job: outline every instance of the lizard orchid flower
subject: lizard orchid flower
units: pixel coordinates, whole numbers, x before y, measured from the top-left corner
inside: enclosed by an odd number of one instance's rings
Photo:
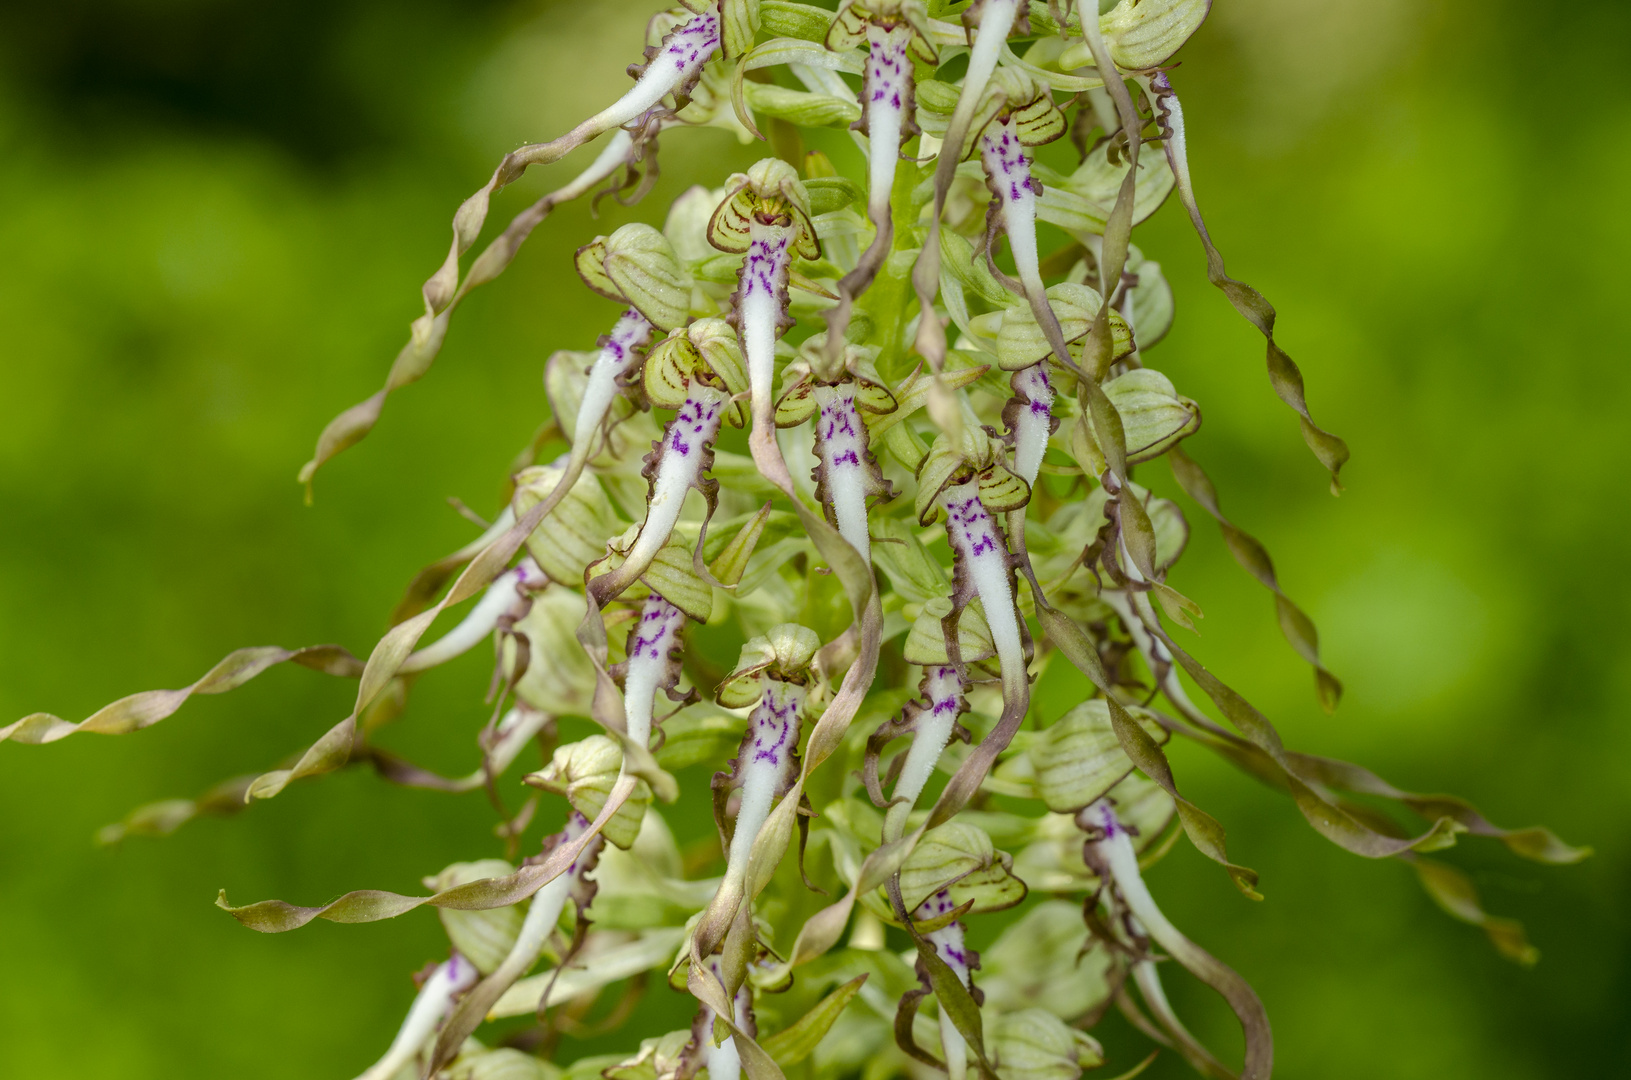
[[[772,462],[786,472],[773,436],[775,342],[795,323],[789,313],[789,282],[796,280],[813,289],[819,288],[793,271],[793,258],[818,259],[822,251],[811,216],[809,195],[792,166],[773,158],[759,161],[747,173],[731,177],[726,196],[710,219],[707,234],[709,242],[720,251],[745,254],[738,275],[738,286],[731,299],[730,321],[739,330],[752,396],[752,430],[750,445],[762,469]]]
[[[893,412],[899,407],[894,395],[873,375],[866,374],[864,352],[855,346],[846,348],[841,366],[827,362],[824,336],[817,334],[800,350],[805,358],[790,365],[785,377],[791,384],[775,406],[775,424],[780,428],[793,427],[815,418],[815,445],[818,462],[812,473],[818,500],[828,520],[865,560],[871,561],[871,541],[867,517],[869,505],[890,500],[895,494],[870,447],[868,430],[861,414],[877,416]]]

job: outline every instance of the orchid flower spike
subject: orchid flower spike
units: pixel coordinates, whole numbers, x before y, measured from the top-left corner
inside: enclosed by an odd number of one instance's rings
[[[717,499],[718,483],[706,475],[714,460],[713,444],[725,419],[739,425],[743,422],[742,409],[733,399],[744,391],[747,381],[735,332],[721,319],[701,319],[682,330],[676,330],[653,350],[643,381],[646,396],[655,406],[675,409],[675,414],[646,459],[642,475],[649,483],[646,516],[615,570],[590,580],[589,591],[597,606],[603,607],[643,575],[670,540],[690,488],[702,492],[710,519]]]
[[[789,385],[775,406],[775,423],[778,428],[794,427],[816,416],[815,443],[818,462],[812,472],[818,500],[827,519],[865,560],[870,561],[871,552],[867,513],[869,505],[889,501],[895,494],[869,445],[869,434],[861,413],[880,415],[896,411],[898,404],[894,396],[870,368],[866,349],[847,345],[838,366],[828,360],[825,334],[817,333],[800,348],[801,359],[793,362],[783,376]]]
[[[821,247],[812,222],[809,195],[793,167],[780,159],[768,158],[755,163],[746,174],[735,174],[727,185],[728,193],[709,221],[707,236],[713,247],[728,253],[746,253],[738,275],[738,287],[731,299],[730,320],[740,333],[752,395],[753,419],[750,446],[762,469],[781,463],[773,426],[775,341],[795,323],[787,311],[794,256],[812,260],[820,257]],[[785,473],[785,464],[775,471]]]

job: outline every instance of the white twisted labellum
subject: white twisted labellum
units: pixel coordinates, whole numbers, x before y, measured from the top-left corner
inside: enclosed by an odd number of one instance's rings
[[[999,201],[1002,226],[1007,236],[1019,279],[1028,296],[1044,296],[1036,236],[1036,212],[1040,186],[1032,176],[1031,161],[1019,136],[1017,118],[1011,114],[992,121],[980,136],[980,153],[990,188]]]
[[[1027,482],[1028,486],[1034,487],[1055,423],[1051,410],[1055,395],[1047,371],[1046,361],[1015,372],[1010,379],[1016,397],[1012,401],[1017,407],[1010,416],[1006,415],[1013,436],[1014,454],[1014,472]]]
[[[906,53],[914,31],[909,24],[884,25],[874,22],[867,26],[869,56],[862,105],[865,110],[868,133],[869,217],[882,228],[882,222],[889,220],[891,195],[897,167],[906,108],[912,97],[913,67]]]
[[[947,514],[947,537],[954,554],[966,569],[969,581],[982,603],[1005,683],[1025,678],[1024,646],[1010,578],[1009,553],[1001,530],[980,500],[978,479],[973,479],[960,485],[948,486],[940,497]]]
[[[888,811],[884,832],[886,840],[903,833],[905,820],[912,810],[950,740],[963,707],[964,682],[955,666],[947,664],[926,669],[922,707],[915,720],[915,732],[907,748],[892,794],[893,799],[899,800]]]
[[[717,436],[728,400],[727,393],[694,377],[689,382],[687,397],[666,428],[651,475],[651,487],[646,518],[634,546],[628,553],[621,572],[626,576],[643,572],[670,538],[690,488],[699,484],[713,443]]]
[[[746,872],[749,854],[770,813],[774,799],[791,784],[800,733],[800,719],[806,696],[805,687],[761,675],[762,698],[749,719],[748,732],[739,755],[740,798],[727,859],[726,882],[741,881]]]
[[[632,305],[622,313],[609,335],[604,338],[597,356],[591,367],[576,419],[571,460],[578,462],[586,460],[604,419],[619,391],[619,380],[625,377],[651,338],[653,327]]]
[[[870,460],[867,431],[856,407],[856,388],[854,382],[847,381],[834,386],[817,386],[813,393],[819,408],[817,442],[823,476],[823,490],[841,536],[854,547],[864,560],[870,562],[870,539],[867,512],[867,498],[876,491],[875,463]]]
[[[597,834],[584,847],[575,861],[563,872],[551,880],[535,893],[519,934],[508,955],[488,979],[496,984],[506,988],[530,970],[537,961],[551,933],[556,927],[567,900],[597,863],[604,840]],[[565,827],[552,838],[556,846],[571,844],[589,828],[590,821],[575,810],[570,812]]]
[[[360,1076],[357,1080],[392,1080],[401,1070],[412,1062],[448,1015],[457,999],[475,985],[480,974],[474,964],[455,950],[448,960],[437,966],[425,981],[398,1033],[383,1057]]]
[[[944,926],[926,933],[924,937],[963,984],[971,989],[970,959],[965,940],[965,929],[960,920],[953,920]],[[967,1060],[966,1041],[952,1019],[949,1011],[942,1002],[939,1012],[939,1027],[949,1080],[962,1080],[966,1076]],[[956,905],[948,890],[941,890],[924,901],[913,914],[914,921],[927,921],[945,916],[956,909]]]
[[[737,302],[742,346],[747,362],[750,389],[754,403],[754,436],[774,442],[774,433],[769,427],[770,406],[774,399],[773,379],[776,340],[791,322],[787,314],[789,276],[793,254],[793,230],[798,226],[771,224],[754,219],[751,225],[749,246],[742,265]]]
[[[618,101],[584,123],[583,128],[598,131],[619,127],[641,117],[671,92],[683,93],[699,77],[703,67],[719,49],[721,42],[721,23],[717,8],[711,6],[670,32],[649,58],[636,84]]]
[[[1121,824],[1109,799],[1102,798],[1079,813],[1077,822],[1099,837],[1090,840],[1084,853],[1089,863],[1112,880],[1131,917],[1131,929],[1156,941],[1179,963],[1226,998],[1240,1022],[1246,1037],[1245,1062],[1240,1074],[1243,1080],[1266,1080],[1272,1071],[1272,1035],[1260,1000],[1240,976],[1201,949],[1171,923],[1157,905],[1142,878],[1138,860],[1128,829]],[[1191,1059],[1218,1066],[1215,1058],[1184,1029],[1166,1001],[1154,961],[1146,958],[1135,963],[1134,976],[1142,994]]]
[[[548,578],[530,557],[495,579],[465,619],[433,644],[418,650],[406,659],[398,670],[400,674],[419,672],[442,664],[463,654],[488,637],[505,617],[518,619],[525,615],[531,602],[529,593],[548,584]]]
[[[657,691],[667,680],[671,664],[671,654],[678,645],[686,617],[682,611],[654,592],[644,601],[639,621],[630,634],[627,651],[628,657],[624,688],[624,700],[628,737],[636,746],[647,747],[650,740]]]

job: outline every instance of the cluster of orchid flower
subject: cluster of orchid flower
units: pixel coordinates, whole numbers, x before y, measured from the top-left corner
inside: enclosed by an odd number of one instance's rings
[[[1174,735],[1202,745],[1291,797],[1319,833],[1360,856],[1408,861],[1438,902],[1523,962],[1535,956],[1516,924],[1485,914],[1464,875],[1422,855],[1476,833],[1544,863],[1583,857],[1544,829],[1500,830],[1459,799],[1402,792],[1358,766],[1286,750],[1271,724],[1168,634],[1199,613],[1167,580],[1189,534],[1181,508],[1135,482],[1133,467],[1166,457],[1181,488],[1221,526],[1237,559],[1273,593],[1281,624],[1331,709],[1341,687],[1319,663],[1314,626],[1280,590],[1263,547],[1222,516],[1212,483],[1181,447],[1201,415],[1147,359],[1174,315],[1170,289],[1128,237],[1175,189],[1203,239],[1212,279],[1266,336],[1271,379],[1335,484],[1347,448],[1309,418],[1296,365],[1272,341],[1273,308],[1228,275],[1202,224],[1186,165],[1183,114],[1163,66],[1202,22],[1209,0],[1126,0],[1096,19],[1069,2],[845,0],[834,9],[772,0],[687,0],[654,18],[632,91],[558,140],[515,151],[454,219],[454,245],[385,389],[331,423],[303,477],[370,430],[388,394],[425,373],[465,292],[497,276],[552,207],[603,185],[631,199],[654,187],[656,138],[667,129],[713,123],[751,137],[767,126],[781,155],[673,200],[663,228],[629,223],[578,248],[574,265],[588,288],[622,306],[595,351],[555,353],[544,374],[553,416],[513,472],[511,503],[478,540],[423,571],[366,665],[339,648],[240,650],[190,688],[127,697],[78,725],[38,713],[0,731],[16,742],[137,729],[286,660],[362,681],[354,711],[287,767],[137,811],[106,835],[159,834],[355,762],[421,788],[492,791],[530,742],[545,761],[525,782],[566,799],[566,824],[518,867],[497,858],[453,865],[426,881],[430,896],[361,891],[315,909],[271,901],[225,908],[252,929],[285,932],[317,918],[359,923],[436,906],[453,952],[427,973],[400,1032],[366,1079],[557,1077],[549,1051],[613,985],[625,987],[614,1021],[654,973],[697,999],[694,1025],[563,1067],[574,1078],[772,1080],[797,1063],[819,1076],[981,1073],[1007,1080],[1071,1080],[1106,1061],[1090,1030],[1110,1007],[1207,1076],[1269,1077],[1273,1047],[1263,1007],[1246,982],[1172,926],[1144,883],[1142,872],[1184,835],[1255,899],[1256,874],[1229,861],[1220,824],[1180,794],[1163,748]],[[373,745],[419,674],[496,637],[499,701],[472,776],[438,777]],[[711,794],[723,871],[694,881],[656,805],[679,799],[675,770],[717,764]],[[1169,958],[1224,996],[1246,1034],[1243,1066],[1226,1067],[1185,1028],[1162,989]],[[604,134],[607,146],[581,175],[522,214],[460,275],[498,188]],[[1085,673],[1095,694],[1050,723],[1031,713],[1031,684],[1057,662]],[[800,146],[799,128],[848,126],[864,159],[864,185]],[[968,927],[1032,898],[981,957],[966,945]],[[532,1013],[539,1025],[495,1048],[474,1037],[484,1020]],[[1034,148],[1069,135],[1080,153],[1072,173],[1045,167]],[[440,612],[481,594],[463,621],[430,645],[414,648]],[[498,829],[513,859],[539,798]],[[728,673],[707,643],[746,639]],[[600,731],[558,746],[562,717]],[[1180,673],[1222,712],[1227,728],[1193,702]],[[1391,801],[1427,822],[1412,831],[1381,809]],[[1066,241],[1043,255],[1038,223]],[[547,465],[534,461],[553,442],[570,448]]]

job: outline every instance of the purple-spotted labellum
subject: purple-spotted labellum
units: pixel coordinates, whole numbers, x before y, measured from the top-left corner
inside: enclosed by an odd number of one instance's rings
[[[814,417],[815,446],[818,462],[812,474],[825,516],[866,561],[871,561],[871,541],[867,516],[870,503],[889,501],[895,495],[869,445],[869,434],[862,413],[876,416],[893,412],[899,406],[890,391],[877,379],[861,372],[863,352],[852,345],[845,350],[845,366],[835,369],[826,364],[824,336],[816,334],[801,351],[806,357],[802,371],[790,365],[787,377],[793,383],[776,404],[775,421],[779,428],[795,427]]]
[[[629,632],[624,680],[624,705],[628,739],[638,747],[647,747],[651,736],[656,695],[659,689],[672,690],[680,678],[679,646],[686,619],[685,613],[654,591],[643,603],[638,620]]]
[[[929,36],[922,0],[843,0],[824,42],[829,50],[846,51],[866,43],[869,53],[859,98],[863,116],[851,126],[868,138],[868,215],[878,232],[854,273],[841,281],[841,288],[850,296],[866,289],[892,244],[893,226],[890,203],[900,149],[919,130],[913,118],[915,85],[914,60],[931,66],[938,63],[938,53]]]
[[[591,366],[572,430],[573,441],[563,474],[544,502],[543,516],[549,514],[577,481],[601,440],[605,423],[615,401],[638,377],[640,363],[655,329],[670,330],[684,325],[687,320],[690,279],[665,237],[650,225],[629,224],[578,249],[573,263],[585,284],[595,292],[628,305],[609,333],[600,339],[598,352]]]
[[[978,957],[966,946],[964,925],[956,918],[941,927],[928,931],[923,935],[964,986],[973,989],[971,971],[978,966]],[[967,1046],[965,1038],[953,1022],[948,1009],[942,1004],[939,1013],[939,1028],[949,1080],[963,1080],[967,1070]],[[911,917],[917,922],[927,922],[950,915],[957,907],[949,890],[941,890],[921,903]]]
[[[1111,797],[1103,797],[1078,813],[1077,824],[1089,835],[1084,847],[1084,861],[1112,891],[1110,910],[1112,932],[1120,934],[1119,946],[1134,952],[1132,975],[1144,999],[1193,1065],[1204,1074],[1230,1073],[1183,1027],[1167,1003],[1155,960],[1148,952],[1149,941],[1159,944],[1171,957],[1226,998],[1241,1024],[1246,1037],[1245,1059],[1240,1080],[1267,1080],[1272,1071],[1273,1045],[1268,1021],[1258,996],[1241,977],[1190,940],[1167,919],[1144,883],[1129,829],[1118,819]]]
[[[1059,425],[1059,419],[1052,414],[1055,393],[1045,361],[1013,373],[1010,382],[1014,395],[1005,408],[1003,416],[1013,440],[1014,472],[1030,486],[1034,487],[1046,451],[1049,438]]]
[[[920,523],[928,526],[944,508],[948,541],[954,558],[953,611],[946,617],[945,634],[948,652],[954,663],[958,660],[957,622],[964,604],[976,597],[981,601],[1002,671],[1006,698],[1011,706],[1026,683],[1025,632],[1015,604],[1012,561],[998,515],[1022,508],[1030,499],[1030,487],[1001,461],[1000,445],[982,430],[965,426],[961,447],[941,435],[919,466],[916,509]]]
[[[451,1011],[457,999],[477,982],[479,973],[471,962],[455,950],[448,960],[436,966],[424,981],[405,1020],[384,1056],[375,1064],[359,1076],[357,1080],[394,1080],[402,1070],[414,1062]]]
[[[926,668],[919,685],[920,699],[907,705],[900,720],[882,726],[869,742],[867,767],[872,777],[876,776],[876,754],[889,740],[905,735],[910,740],[901,760],[883,830],[884,839],[894,839],[904,834],[906,821],[954,734],[960,734],[966,742],[969,733],[959,725],[958,719],[968,708],[965,695],[966,685],[956,666],[946,664]]]
[[[730,320],[740,333],[752,397],[753,418],[751,447],[762,468],[769,461],[781,462],[772,427],[776,340],[795,323],[788,312],[788,292],[794,258],[819,259],[821,249],[810,215],[810,197],[792,166],[776,158],[759,160],[747,173],[732,177],[727,195],[709,221],[707,236],[712,245],[725,253],[745,253],[732,299]]]
[[[964,129],[986,99],[987,84],[994,72],[1007,40],[1017,20],[1028,26],[1028,12],[1018,0],[978,0],[963,14],[965,25],[973,24],[977,27],[969,57],[969,63],[949,131],[955,132]]]
[[[670,539],[689,491],[694,487],[703,493],[710,517],[719,485],[706,475],[714,459],[713,444],[725,419],[741,424],[741,411],[732,398],[743,391],[746,381],[735,333],[722,319],[701,319],[673,333],[653,350],[642,381],[647,398],[656,406],[675,409],[675,414],[645,460],[642,476],[648,481],[646,516],[618,568],[590,580],[589,589],[598,606],[604,607],[643,574]]]
[[[1021,291],[1035,308],[1046,305],[1036,235],[1037,208],[1043,185],[1035,178],[1027,148],[1054,141],[1064,134],[1068,125],[1062,113],[1054,106],[1047,86],[1019,70],[1004,68],[992,77],[991,96],[979,116],[986,121],[976,128],[969,154],[978,152],[992,197],[987,220],[987,253],[988,265],[997,232],[1007,235]]]
[[[1012,569],[1002,527],[982,500],[978,482],[972,481],[947,487],[940,498],[947,515],[947,537],[957,561],[964,568],[974,593],[982,601],[998,657],[1005,673],[1023,667],[1023,642],[1014,598]]]
[[[644,65],[631,65],[629,72],[638,81],[620,100],[580,126],[597,131],[609,130],[639,120],[671,93],[681,106],[701,75],[704,65],[718,53],[722,40],[720,15],[716,5],[695,0],[682,0],[694,14],[690,19],[674,27],[657,45],[648,47]]]
[[[725,888],[745,877],[749,854],[777,799],[788,791],[796,777],[802,716],[809,693],[810,666],[821,643],[815,632],[796,624],[782,624],[744,645],[737,667],[718,690],[718,701],[729,708],[755,704],[730,772],[718,772],[714,778],[716,814],[723,835],[730,818]],[[733,813],[728,809],[733,795],[737,804]]]

